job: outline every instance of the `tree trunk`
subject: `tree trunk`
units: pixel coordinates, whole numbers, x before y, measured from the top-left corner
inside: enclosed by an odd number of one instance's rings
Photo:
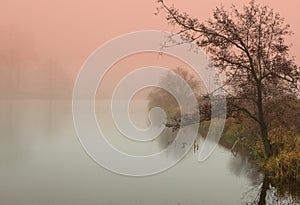
[[[272,150],[271,145],[268,134],[268,129],[266,124],[265,119],[263,108],[262,96],[261,85],[260,83],[258,86],[258,96],[257,105],[258,111],[259,123],[261,134],[262,141],[264,146],[265,153],[267,158],[270,158],[272,155]]]
[[[260,194],[258,205],[266,205],[266,201],[267,191],[269,187],[270,181],[268,177],[269,176],[265,176],[263,180],[263,182]]]
[[[268,132],[267,127],[264,122],[260,124],[261,136],[265,151],[266,157],[269,158],[272,156],[272,150],[270,141],[268,137]]]

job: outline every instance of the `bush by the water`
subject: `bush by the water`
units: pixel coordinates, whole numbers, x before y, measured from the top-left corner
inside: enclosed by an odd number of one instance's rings
[[[278,128],[270,131],[270,137],[272,144],[273,148],[276,152],[274,156],[269,159],[265,160],[264,163],[261,163],[262,167],[268,174],[271,178],[284,180],[287,179],[291,179],[300,180],[300,136],[296,135],[298,134],[292,130],[288,131],[282,128]]]

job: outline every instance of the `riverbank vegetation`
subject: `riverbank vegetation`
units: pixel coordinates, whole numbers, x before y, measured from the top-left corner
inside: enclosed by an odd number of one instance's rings
[[[181,38],[182,42],[170,42],[176,45],[188,42],[204,50],[210,58],[213,65],[224,77],[224,84],[219,89],[226,93],[227,108],[225,128],[219,144],[231,150],[234,155],[244,155],[263,172],[268,183],[264,183],[266,190],[270,184],[276,187],[277,191],[283,195],[287,192],[300,196],[300,103],[299,97],[300,73],[300,68],[296,63],[294,57],[290,55],[290,45],[285,40],[293,34],[290,27],[280,15],[267,6],[261,5],[252,0],[240,10],[234,5],[228,9],[223,6],[216,7],[213,11],[213,18],[206,21],[201,21],[185,12],[181,12],[177,7],[168,5],[162,0],[158,0],[157,14],[164,14],[167,21]],[[217,97],[215,93],[199,92],[199,88],[195,86],[196,82],[187,80],[193,78],[186,76],[184,78],[191,86],[198,99],[201,123],[199,133],[205,137],[210,124],[211,106],[211,96]],[[150,101],[149,108],[158,105],[167,111],[168,119],[168,126],[178,130],[180,122],[179,106],[175,103],[169,102],[164,104],[163,100],[172,99],[161,90],[154,90],[149,96]],[[259,204],[265,204],[266,191],[260,195]],[[168,81],[170,77],[163,78],[162,82]],[[157,103],[159,98],[161,104]],[[176,82],[172,84],[176,87]]]
[[[300,200],[300,120],[300,99],[290,96],[285,96],[285,100],[278,104],[277,109],[269,113],[269,117],[274,119],[270,121],[268,132],[270,143],[274,153],[271,157],[267,157],[262,140],[260,136],[260,131],[258,125],[250,119],[242,116],[227,117],[221,139],[218,144],[231,151],[233,156],[246,158],[248,162],[261,171],[267,180],[263,180],[263,185],[266,189],[262,189],[261,193],[265,192],[269,189],[269,185],[276,188],[277,197],[286,197],[286,194],[290,195],[296,200]],[[149,103],[149,109],[157,106],[162,108],[166,111],[168,127],[174,131],[180,128],[180,109],[175,99],[167,92],[161,89],[154,89],[148,97]],[[201,88],[199,88],[196,78],[188,77],[188,72],[184,72],[184,67],[174,71],[179,75],[185,74],[182,77],[187,80],[194,92],[198,94],[199,101],[201,101]],[[205,138],[210,126],[210,121],[205,114],[203,114],[199,129],[199,135]],[[162,78],[161,82],[173,84],[173,87],[176,87],[176,83],[172,81],[172,74]],[[205,103],[205,106],[199,102],[202,105],[199,108],[202,113],[206,113],[204,109],[210,109],[210,106]],[[260,204],[265,204],[264,200],[259,198]],[[189,83],[192,78],[193,83]],[[266,195],[261,194],[262,197]]]
[[[227,120],[225,129],[220,144],[231,149],[233,153],[247,154],[251,160],[261,168],[268,177],[283,181],[287,179],[294,180],[299,180],[299,171],[300,157],[299,153],[300,103],[299,98],[300,68],[296,63],[294,57],[290,55],[290,45],[286,41],[293,33],[290,27],[280,15],[267,6],[261,5],[252,0],[241,9],[233,5],[228,10],[223,6],[216,7],[213,11],[213,18],[204,21],[200,21],[175,7],[167,5],[163,0],[158,0],[157,14],[164,14],[167,22],[174,27],[175,32],[182,38],[184,43],[189,42],[204,50],[210,58],[213,65],[224,77],[224,85],[220,88],[226,93],[227,109]],[[209,120],[211,107],[209,99],[215,93],[202,93],[194,86],[199,103],[200,117],[202,121]],[[168,102],[166,107],[171,125],[179,124],[178,113],[174,111],[175,107]],[[150,101],[154,101],[160,95],[162,101],[167,98],[159,90],[149,96]],[[209,126],[203,123],[201,130]],[[183,42],[172,42],[176,45]],[[190,85],[194,85],[195,81],[191,81]],[[184,79],[190,79],[186,75]],[[152,107],[154,103],[150,102]]]

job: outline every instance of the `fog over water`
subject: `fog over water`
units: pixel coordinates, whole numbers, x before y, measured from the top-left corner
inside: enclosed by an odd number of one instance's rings
[[[129,0],[110,3],[96,0],[82,1],[52,1],[47,2],[34,0],[22,1],[11,0],[2,2],[0,8],[0,184],[0,204],[44,205],[48,204],[67,205],[121,204],[166,205],[221,204],[228,205],[251,204],[258,199],[263,183],[263,176],[242,156],[234,157],[230,151],[218,146],[210,158],[201,164],[197,160],[199,152],[193,153],[193,149],[177,165],[160,174],[147,177],[126,177],[112,173],[95,163],[85,152],[76,135],[72,117],[72,91],[77,76],[84,61],[94,50],[105,42],[125,33],[144,29],[172,30],[163,18],[153,15],[157,5],[152,1]],[[130,56],[115,63],[99,87],[96,97],[96,111],[108,140],[115,147],[128,154],[143,155],[155,153],[167,147],[174,138],[174,134],[168,128],[154,141],[147,143],[132,142],[117,131],[110,114],[110,99],[115,85],[129,72],[137,68],[152,65],[167,67],[173,69],[180,67],[189,68],[186,64],[171,56],[150,53]],[[297,2],[285,1],[257,0],[271,6],[282,14],[291,25],[295,35],[288,41],[293,43],[292,53],[299,62],[297,55],[300,51]],[[212,8],[221,3],[219,0],[205,1],[184,1],[174,0],[174,5],[203,20],[210,16]],[[139,94],[131,105],[131,118],[138,127],[146,127],[148,123],[148,110],[146,97],[149,90]],[[284,199],[277,199],[274,187],[270,186],[268,193],[268,204],[296,204],[289,195]],[[234,2],[240,6],[247,1]],[[201,148],[202,141],[199,135],[198,141]],[[223,2],[227,6],[233,2]]]
[[[204,163],[197,162],[197,154],[191,152],[176,166],[163,173],[149,177],[142,178],[126,177],[114,174],[98,165],[84,152],[74,132],[70,105],[68,101],[23,100],[13,101],[7,101],[1,100],[1,148],[0,163],[1,171],[0,178],[3,185],[0,192],[1,204],[48,204],[49,202],[57,204],[158,204],[196,204],[200,201],[204,204],[240,204],[241,198],[255,182],[249,179],[248,169],[239,163],[240,158],[234,158],[230,152],[218,147],[213,155]],[[120,136],[107,121],[106,130],[112,144],[126,152],[133,154],[147,154],[162,148],[159,145],[160,141],[155,141],[149,146],[144,145],[140,147],[131,144]],[[146,106],[140,101],[140,105],[136,104],[137,110],[136,114],[141,117],[140,122],[146,119],[140,116],[140,111]],[[101,114],[107,116],[104,110]],[[103,107],[106,102],[101,102]]]

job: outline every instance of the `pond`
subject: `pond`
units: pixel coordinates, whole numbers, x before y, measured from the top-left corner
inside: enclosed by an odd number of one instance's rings
[[[201,163],[197,161],[198,153],[189,152],[183,160],[173,167],[162,173],[146,177],[127,177],[113,173],[96,164],[86,153],[82,147],[76,135],[72,120],[71,101],[22,100],[10,101],[1,100],[0,105],[0,134],[1,138],[0,149],[0,204],[42,205],[46,204],[69,205],[117,204],[128,205],[140,204],[152,205],[221,204],[225,205],[250,204],[258,202],[260,191],[267,188],[265,204],[296,204],[295,198],[288,194],[284,197],[279,199],[276,195],[276,189],[268,184],[260,173],[243,157],[234,157],[231,152],[219,146],[207,160]],[[107,117],[109,111],[107,102],[99,102],[96,106],[98,117],[105,120],[103,128],[109,137],[109,141],[116,147],[124,152],[138,155],[152,153],[162,149],[163,141],[155,140],[148,145],[144,143],[129,145],[132,143],[115,130],[111,120]],[[132,117],[133,121],[137,122],[137,126],[144,126],[146,109],[145,102],[133,105]]]

